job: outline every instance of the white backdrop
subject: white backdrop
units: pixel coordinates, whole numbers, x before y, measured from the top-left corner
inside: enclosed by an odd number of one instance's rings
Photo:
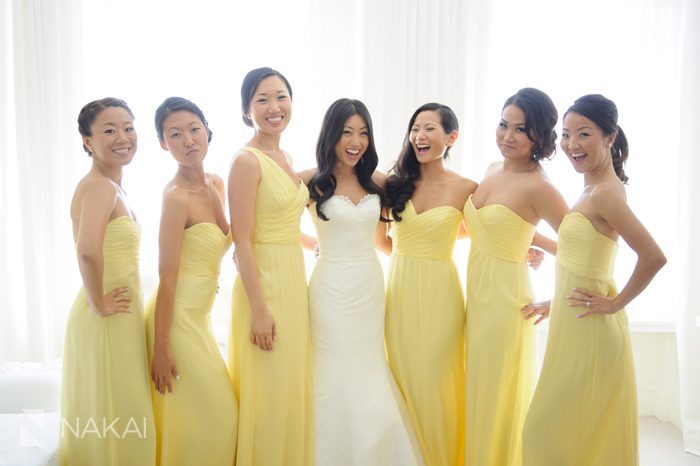
[[[386,169],[398,153],[409,116],[422,103],[435,100],[452,106],[461,120],[461,133],[450,162],[453,169],[478,181],[489,162],[500,157],[493,140],[502,102],[521,87],[535,86],[550,94],[562,114],[575,98],[588,92],[602,93],[616,101],[631,147],[629,201],[671,259],[647,291],[628,308],[632,322],[678,322],[687,448],[700,452],[699,368],[693,367],[698,352],[697,297],[690,292],[699,279],[691,266],[700,254],[697,246],[700,193],[694,184],[700,174],[693,140],[698,131],[698,73],[700,17],[696,0],[592,0],[585,2],[494,0],[310,0],[257,2],[100,0],[0,0],[0,252],[0,359],[45,360],[61,354],[64,321],[80,281],[73,253],[68,208],[73,186],[91,164],[81,148],[75,120],[83,103],[109,95],[125,99],[135,112],[139,143],[137,157],[125,173],[124,184],[142,225],[142,271],[147,293],[157,278],[157,231],[162,187],[176,169],[172,159],[158,147],[152,121],[155,108],[166,97],[179,94],[200,104],[215,131],[206,168],[225,176],[231,155],[251,135],[240,119],[239,86],[245,72],[256,66],[274,66],[288,77],[294,89],[294,116],[283,140],[299,169],[311,166],[316,138],[325,108],[339,96],[363,99],[373,115],[382,168]],[[552,179],[571,204],[582,189],[582,181],[560,154],[547,167]],[[539,296],[545,298],[551,290],[551,260],[533,276]],[[617,267],[618,282],[624,283],[634,263],[634,254],[622,244]],[[225,260],[223,285],[231,286],[232,266]],[[226,314],[226,299],[219,302],[219,317]]]

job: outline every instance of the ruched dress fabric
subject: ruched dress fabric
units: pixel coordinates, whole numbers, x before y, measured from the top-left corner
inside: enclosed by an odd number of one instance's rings
[[[122,216],[112,220],[107,224],[103,244],[103,289],[105,293],[120,287],[128,287],[127,294],[130,298],[130,313],[120,313],[104,318],[90,310],[84,288],[79,291],[68,318],[64,344],[61,404],[62,418],[59,453],[60,465],[81,466],[103,465],[107,466],[156,464],[156,437],[153,418],[145,333],[143,322],[143,306],[138,265],[140,228],[130,217]]]
[[[239,401],[239,423],[236,466],[307,466],[313,464],[312,358],[308,306],[308,295],[299,223],[309,197],[305,184],[294,182],[284,170],[260,150],[250,147],[243,148],[257,157],[261,168],[261,178],[257,191],[253,240],[259,280],[265,303],[275,322],[277,335],[273,351],[263,351],[251,342],[251,307],[244,287],[239,275],[235,280],[232,299],[232,323],[229,358],[229,363],[236,395]]]
[[[470,196],[464,208],[464,217],[471,239],[467,272],[466,325],[466,423],[465,466],[520,466],[522,462],[522,429],[535,385],[536,367],[535,328],[532,321],[523,319],[521,308],[534,302],[527,265],[527,253],[536,228],[503,204],[492,204],[476,209]]]
[[[214,466],[233,466],[235,457],[238,415],[238,410],[230,376],[211,329],[210,314],[217,293],[221,260],[231,243],[230,235],[225,235],[217,225],[212,223],[198,223],[186,229],[184,233],[174,300],[172,323],[169,336],[169,350],[179,374],[179,379],[171,379],[173,392],[161,396],[151,383],[157,436],[157,465],[162,466],[204,464]],[[146,306],[146,314],[149,360],[152,360],[155,330],[156,291]]]
[[[464,298],[457,270],[451,256],[462,218],[462,211],[451,206],[439,206],[418,214],[409,199],[400,222],[392,222],[393,248],[387,284],[386,303],[386,346],[390,366],[406,402],[426,464],[430,466],[442,466],[463,465],[464,445]]]
[[[585,312],[586,307],[570,307],[566,297],[575,288],[584,288],[599,295],[613,297],[618,293],[612,277],[617,243],[596,230],[588,219],[580,212],[571,212],[564,219],[560,227],[556,265],[556,287],[552,303],[548,341],[542,370],[524,428],[524,466],[633,466],[638,464],[637,413],[636,383],[627,318],[625,309],[609,315],[592,315],[578,320],[577,316]]]
[[[405,404],[387,363],[384,342],[385,301],[383,272],[374,247],[374,234],[380,213],[379,197],[374,194],[365,196],[356,206],[346,197],[333,195],[321,207],[328,221],[318,218],[315,203],[310,206],[321,249],[309,283],[309,300],[314,362],[315,464],[321,466],[408,466],[422,464],[410,421],[406,415]]]

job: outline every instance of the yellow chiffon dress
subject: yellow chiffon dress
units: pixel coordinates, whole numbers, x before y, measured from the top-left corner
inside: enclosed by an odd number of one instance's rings
[[[570,307],[566,298],[573,288],[584,288],[603,296],[615,296],[617,292],[612,276],[617,243],[597,231],[586,217],[578,212],[571,212],[564,219],[559,230],[559,242],[556,260],[556,287],[551,306],[549,336],[542,370],[524,428],[524,466],[633,466],[638,464],[637,415],[636,382],[626,312],[621,310],[613,314],[589,316],[581,319],[575,318],[586,310],[582,307]]]
[[[254,233],[255,253],[261,289],[267,306],[275,321],[277,336],[273,351],[265,352],[251,343],[251,308],[240,275],[235,279],[232,306],[233,312],[229,361],[235,392],[240,403],[237,456],[237,466],[307,466],[313,464],[313,418],[312,405],[313,387],[311,375],[312,361],[307,288],[299,222],[309,197],[308,190],[303,183],[296,184],[279,165],[258,149],[246,146],[243,150],[254,154],[260,163],[261,177],[257,192]]]
[[[59,454],[60,465],[84,466],[154,465],[156,456],[155,439],[145,333],[143,322],[143,307],[138,266],[140,228],[131,218],[124,216],[110,221],[106,228],[103,245],[104,268],[103,281],[104,294],[118,287],[128,287],[131,313],[121,313],[106,317],[98,316],[89,307],[84,289],[79,291],[68,318],[64,344],[61,404],[61,428]]]
[[[536,371],[535,328],[532,322],[524,319],[521,312],[522,307],[533,302],[533,298],[527,265],[527,252],[536,228],[504,205],[492,204],[476,209],[470,196],[464,208],[464,219],[471,236],[471,244],[467,270],[466,327],[467,362],[466,367],[466,423],[465,466],[520,466],[522,462],[522,429],[534,388]]]
[[[179,379],[171,379],[173,392],[161,396],[151,383],[157,438],[157,464],[161,466],[178,465],[186,466],[199,464],[229,466],[234,464],[237,433],[238,409],[230,376],[211,330],[210,313],[217,292],[221,258],[230,247],[231,239],[215,223],[200,223],[187,228],[184,233],[176,287],[173,317],[169,338],[169,349],[179,374]],[[155,330],[156,291],[146,305],[146,320],[149,356],[152,361]]]
[[[393,246],[386,292],[386,344],[389,363],[407,406],[427,466],[443,466],[462,465],[464,448],[464,298],[457,270],[452,258],[452,252],[463,214],[453,206],[440,206],[418,214],[409,199],[400,222],[392,222]]]

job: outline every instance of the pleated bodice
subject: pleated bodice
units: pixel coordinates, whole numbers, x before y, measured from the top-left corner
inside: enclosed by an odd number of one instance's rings
[[[527,253],[536,229],[534,226],[507,207],[501,204],[489,204],[478,209],[474,206],[471,195],[464,206],[464,218],[471,236],[471,247],[473,252],[480,251],[508,262],[526,262]]]
[[[559,245],[556,258],[557,264],[575,274],[580,276],[597,280],[612,280],[615,258],[617,250],[617,243],[608,237],[602,234],[595,229],[589,219],[579,212],[570,212],[562,221],[559,231]]]
[[[210,277],[218,279],[222,257],[231,244],[231,234],[224,235],[219,226],[213,223],[199,223],[189,227],[185,230],[180,257],[180,262],[178,274],[178,279],[189,277]]]
[[[451,259],[454,245],[459,231],[459,227],[462,217],[462,213],[454,207],[445,205],[429,209],[419,214],[415,210],[413,203],[409,199],[403,212],[401,222],[392,222],[393,246],[393,253],[399,256],[404,256],[445,261]]]
[[[121,216],[110,221],[107,225],[103,242],[103,253],[104,263],[103,282],[106,283],[117,281],[138,271],[140,236],[140,227],[134,220],[127,216]]]
[[[300,242],[299,220],[308,201],[309,197],[308,188],[302,183],[296,184],[282,168],[260,150],[252,147],[245,147],[241,149],[255,154],[261,166],[265,166],[265,176],[262,176],[258,187],[255,212],[254,241],[258,243],[285,244]]]

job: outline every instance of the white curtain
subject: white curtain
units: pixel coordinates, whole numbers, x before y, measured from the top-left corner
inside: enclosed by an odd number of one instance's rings
[[[679,254],[679,262],[676,266],[678,281],[677,293],[680,312],[677,328],[680,370],[681,411],[682,416],[685,450],[700,456],[700,365],[697,360],[700,355],[700,298],[697,287],[700,282],[700,245],[697,240],[700,236],[700,152],[694,140],[700,132],[700,3],[694,0],[686,0],[685,23],[683,29],[683,40],[681,77],[682,81],[680,97],[681,115],[678,137],[681,142],[679,154],[682,168],[679,173],[679,244],[683,254]]]
[[[76,168],[67,148],[66,136],[75,132],[75,120],[81,62],[80,57],[80,2],[76,0],[49,2],[38,0],[15,0],[2,2],[0,21],[2,28],[2,70],[0,79],[3,97],[0,140],[2,147],[0,214],[0,246],[2,253],[0,264],[0,287],[2,324],[0,328],[0,359],[29,360],[45,360],[60,355],[65,312],[75,291],[66,286],[66,266],[73,256],[70,224],[67,220],[71,189],[66,185]]]

